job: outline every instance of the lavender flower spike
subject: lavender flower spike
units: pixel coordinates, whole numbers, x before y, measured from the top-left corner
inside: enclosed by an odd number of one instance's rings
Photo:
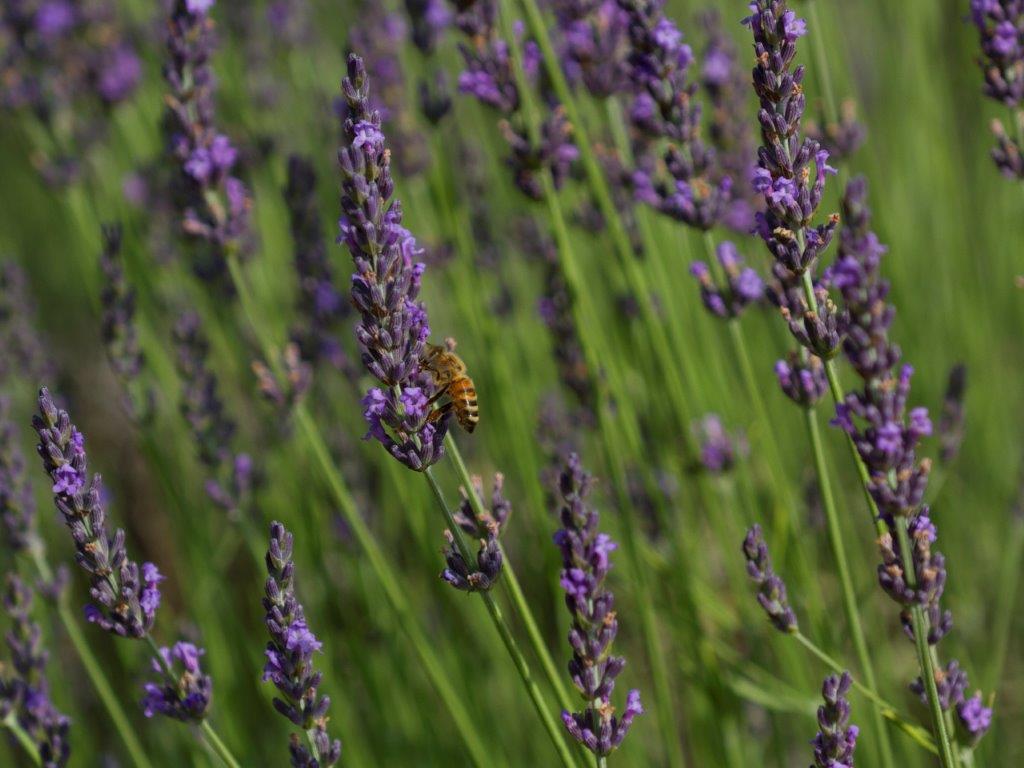
[[[941,415],[938,426],[938,432],[941,445],[939,457],[942,464],[948,464],[954,460],[959,453],[965,437],[965,425],[966,417],[964,401],[967,382],[967,370],[964,364],[960,363],[953,366],[950,371]]]
[[[57,710],[50,698],[49,685],[45,675],[48,654],[43,645],[41,629],[31,616],[33,592],[15,573],[8,573],[2,603],[3,607],[10,620],[10,627],[4,638],[10,654],[10,666],[0,662],[0,718],[13,716],[35,745],[44,768],[64,768],[70,756],[69,730],[71,722]]]
[[[161,660],[151,659],[152,670],[162,677],[170,676],[175,681],[172,685],[166,678],[157,683],[147,683],[144,687],[145,695],[142,702],[144,714],[148,719],[158,714],[184,722],[200,722],[205,718],[212,696],[212,680],[201,671],[200,658],[206,651],[188,642],[178,642],[171,648],[164,647],[159,649]]]
[[[810,768],[854,768],[854,751],[859,731],[858,726],[849,724],[850,706],[846,697],[852,685],[852,679],[846,671],[840,676],[830,676],[825,679],[822,689],[824,704],[818,707],[817,715],[819,730],[813,741],[815,764]]]
[[[593,479],[583,468],[577,454],[571,454],[561,475],[559,485],[563,503],[559,514],[562,527],[553,537],[563,557],[561,584],[566,593],[565,602],[572,618],[568,641],[574,652],[569,665],[570,676],[587,706],[579,713],[562,712],[562,719],[571,736],[600,758],[606,756],[620,746],[636,716],[644,713],[638,689],[629,691],[623,716],[615,717],[611,700],[616,678],[625,666],[625,659],[609,653],[618,628],[613,594],[604,587],[604,581],[611,567],[610,556],[617,546],[608,535],[598,531],[599,514],[585,502]]]
[[[822,199],[826,177],[836,172],[828,163],[828,152],[812,139],[800,137],[801,122],[805,107],[805,98],[801,85],[804,75],[803,66],[793,67],[797,39],[806,33],[806,23],[789,10],[784,0],[756,0],[750,4],[752,15],[743,20],[752,30],[755,45],[756,63],[753,73],[754,89],[760,101],[759,119],[763,144],[758,153],[759,162],[752,179],[755,190],[763,195],[767,211],[756,214],[756,231],[764,240],[777,262],[793,273],[800,274],[812,268],[820,255],[830,242],[838,222],[838,216],[830,216],[823,225],[811,225]]]
[[[369,427],[368,435],[378,439],[393,456],[412,470],[423,471],[443,457],[443,442],[449,419],[431,419],[431,399],[436,393],[433,377],[420,366],[430,330],[425,306],[417,300],[425,264],[414,260],[422,252],[412,234],[402,224],[401,202],[393,199],[394,185],[379,113],[369,109],[369,85],[361,57],[351,55],[343,88],[350,109],[345,124],[345,144],[338,153],[341,176],[341,198],[340,241],[347,245],[355,264],[351,293],[352,301],[361,316],[355,330],[364,366],[382,385],[369,390],[363,400],[364,415]]]
[[[447,566],[440,577],[457,589],[469,592],[490,590],[500,575],[504,557],[499,544],[499,536],[511,513],[511,504],[503,495],[503,474],[496,473],[493,484],[490,507],[479,521],[475,516],[466,488],[461,488],[462,500],[453,517],[460,529],[469,535],[479,537],[480,543],[475,570],[467,563],[455,545],[454,536],[451,531],[445,531],[446,545],[444,552]],[[475,476],[471,480],[478,498],[484,499],[482,478]]]
[[[691,265],[690,273],[699,281],[702,301],[706,309],[717,317],[728,319],[738,317],[749,305],[762,299],[765,293],[765,285],[755,270],[746,266],[735,245],[729,241],[722,241],[716,248],[716,257],[725,274],[726,285],[715,285],[709,265],[701,261],[696,261]]]
[[[36,524],[36,512],[35,501],[30,485],[25,476],[25,459],[19,445],[16,427],[11,419],[11,402],[6,396],[0,395],[0,528],[2,532],[4,545],[14,554],[40,545]]]
[[[89,478],[83,436],[71,421],[67,411],[58,408],[45,386],[38,395],[39,414],[33,417],[33,425],[39,437],[37,450],[52,481],[55,504],[71,533],[76,549],[76,562],[89,574],[91,602],[85,609],[87,619],[112,634],[133,638],[143,638],[152,626],[160,600],[159,583],[163,578],[154,564],[145,562],[141,568],[126,555],[124,530],[118,529],[109,537],[102,500],[101,477],[97,474]]]
[[[743,542],[742,549],[747,562],[748,575],[759,587],[758,601],[774,626],[782,632],[793,633],[799,631],[795,614],[789,605],[785,584],[773,569],[769,552],[760,525],[755,524],[749,530]]]
[[[314,668],[313,655],[322,645],[307,626],[303,608],[294,591],[294,563],[292,559],[293,536],[277,521],[271,525],[269,548],[266,555],[267,578],[264,598],[265,620],[270,638],[266,650],[267,661],[263,673],[263,680],[273,682],[282,696],[272,701],[278,712],[307,733],[312,741],[313,754],[293,735],[290,748],[292,768],[330,768],[340,759],[341,741],[330,739],[327,730],[327,713],[330,702],[329,697],[317,695],[322,675]]]

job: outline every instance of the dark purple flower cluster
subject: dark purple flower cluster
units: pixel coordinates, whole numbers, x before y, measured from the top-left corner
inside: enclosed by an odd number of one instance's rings
[[[27,277],[22,267],[13,261],[0,262],[0,347],[5,351],[0,357],[0,383],[13,375],[36,384],[53,376],[55,372],[46,347],[34,322],[36,313],[30,295]]]
[[[723,216],[731,199],[732,178],[720,172],[714,148],[702,141],[700,134],[701,109],[695,98],[698,83],[688,81],[688,71],[693,59],[692,48],[682,42],[682,33],[662,11],[663,0],[617,0],[628,16],[628,29],[631,46],[629,57],[629,78],[634,95],[629,117],[640,136],[636,169],[632,181],[636,198],[669,216],[701,230],[711,229]],[[659,140],[669,140],[662,158],[657,157]]]
[[[184,722],[198,723],[206,717],[212,695],[212,680],[201,669],[200,658],[206,652],[189,642],[176,642],[172,648],[163,647],[159,649],[160,659],[153,658],[151,662],[152,670],[164,679],[157,683],[151,682],[145,684],[142,705],[145,716],[150,718],[157,714]]]
[[[469,39],[469,43],[459,45],[466,66],[459,78],[459,89],[503,114],[502,131],[512,151],[507,160],[518,188],[531,199],[539,199],[543,195],[539,174],[548,171],[557,190],[568,177],[572,166],[578,156],[578,148],[572,143],[571,128],[561,108],[554,104],[539,128],[538,146],[534,146],[520,114],[520,94],[516,79],[513,58],[509,43],[500,36],[498,28],[498,6],[496,0],[479,0],[456,16],[456,26]],[[540,58],[539,49],[533,41],[526,41],[523,46],[522,66],[527,79],[532,81],[537,77]],[[522,34],[518,24],[514,34]]]
[[[739,316],[748,305],[763,300],[765,292],[765,285],[755,270],[746,266],[735,245],[729,241],[723,241],[716,247],[716,258],[724,271],[727,283],[720,286],[714,282],[709,265],[702,261],[694,261],[690,268],[690,273],[699,281],[702,301],[707,310],[717,317],[731,319]]]
[[[44,649],[41,629],[31,616],[33,596],[32,589],[13,573],[8,573],[2,604],[11,624],[4,637],[10,656],[10,665],[0,663],[0,719],[13,717],[35,745],[43,768],[63,768],[70,758],[69,719],[58,711],[51,700],[46,670],[49,653]]]
[[[974,696],[967,698],[966,693],[969,684],[967,674],[959,666],[958,661],[952,660],[942,669],[937,669],[935,673],[937,690],[940,706],[944,711],[954,707],[957,714],[957,720],[971,744],[976,744],[990,727],[992,720],[992,709],[984,706],[981,693],[977,691]],[[927,701],[925,686],[922,680],[918,678],[908,686],[923,702]]]
[[[760,526],[756,524],[747,532],[742,545],[742,549],[747,562],[747,573],[758,586],[758,601],[774,626],[782,632],[798,632],[797,618],[789,604],[785,584],[773,569],[770,554]]]
[[[291,231],[294,249],[294,261],[299,283],[299,294],[296,308],[299,319],[289,335],[298,346],[302,358],[314,366],[323,360],[353,379],[356,374],[355,367],[338,340],[337,331],[351,313],[350,306],[336,286],[333,270],[327,255],[327,246],[318,206],[316,193],[317,179],[313,164],[307,159],[298,155],[291,155],[288,160],[287,181],[285,200],[289,211]]]
[[[812,407],[824,396],[828,389],[828,383],[823,362],[816,356],[803,354],[794,351],[789,354],[786,360],[777,361],[774,368],[780,387],[785,395],[798,405],[805,407]]]
[[[807,119],[806,132],[809,137],[817,142],[829,152],[829,156],[841,162],[850,158],[862,145],[866,136],[866,129],[857,119],[856,103],[851,99],[846,99],[840,104],[838,122],[830,122],[823,117],[819,120]]]
[[[322,644],[308,628],[303,608],[294,591],[294,563],[292,559],[293,537],[282,524],[275,522],[271,525],[269,546],[265,560],[268,574],[263,601],[266,625],[270,638],[266,650],[267,661],[263,673],[263,680],[272,682],[282,696],[273,699],[274,708],[295,725],[309,734],[313,754],[294,737],[290,749],[292,767],[297,768],[330,768],[340,759],[341,741],[330,739],[327,730],[327,713],[331,700],[317,692],[323,675],[314,667],[313,654],[321,649]]]
[[[35,501],[30,484],[25,476],[26,462],[19,445],[17,430],[11,416],[11,403],[8,397],[0,395],[0,529],[3,533],[3,545],[11,552],[18,553],[38,544],[38,534],[36,528],[36,510]]]
[[[716,151],[719,176],[742,181],[750,178],[757,163],[757,155],[749,119],[748,97],[749,91],[749,72],[740,63],[738,52],[732,36],[723,29],[720,14],[716,9],[701,14],[701,23],[705,32],[706,43],[703,53],[700,80],[709,110],[708,139]],[[746,235],[754,228],[754,212],[763,207],[763,201],[747,183],[735,183],[732,188],[732,198],[721,222],[736,232]]]
[[[467,493],[475,493],[480,500],[484,499],[482,479],[475,475],[472,479],[473,489],[461,489],[462,501],[453,516],[456,523],[464,533],[479,538],[476,568],[471,567],[456,547],[452,531],[445,531],[446,545],[444,552],[447,566],[441,575],[442,579],[457,589],[469,592],[490,590],[500,575],[503,562],[503,555],[499,542],[500,535],[511,513],[511,504],[503,495],[503,474],[495,473],[489,508],[480,519],[476,517]]]
[[[234,515],[248,504],[255,479],[255,468],[249,454],[234,452],[231,444],[237,427],[227,414],[218,392],[218,379],[208,366],[209,343],[202,329],[201,320],[196,313],[189,311],[180,317],[173,330],[174,341],[177,349],[176,362],[182,385],[180,409],[193,435],[201,463],[208,469],[207,494],[217,505]]]
[[[804,66],[793,67],[797,40],[807,32],[806,23],[787,7],[785,0],[757,0],[749,5],[753,14],[743,21],[752,31],[755,45],[756,63],[753,73],[754,89],[760,101],[759,119],[763,145],[758,152],[758,165],[753,174],[753,188],[764,196],[766,211],[756,215],[756,232],[763,238],[774,258],[789,271],[799,275],[812,268],[830,242],[838,222],[838,216],[830,216],[824,224],[814,225],[813,220],[822,199],[826,177],[836,171],[827,163],[829,155],[815,140],[801,137],[801,122],[805,107],[803,87]]]
[[[71,421],[67,411],[58,407],[45,387],[40,390],[38,401],[39,411],[32,421],[39,438],[37,450],[52,481],[55,504],[71,533],[76,549],[76,563],[89,574],[91,602],[85,609],[86,618],[108,632],[130,638],[143,638],[152,626],[160,600],[159,583],[164,579],[154,564],[147,562],[140,567],[127,556],[124,530],[118,528],[112,537],[108,535],[102,496],[101,477],[97,474],[89,477],[83,436]]]
[[[817,285],[814,290],[817,311],[807,309],[802,298],[799,300],[800,314],[795,316],[788,306],[781,306],[781,312],[788,325],[792,335],[800,345],[822,360],[829,360],[838,353],[849,324],[848,313],[844,310],[840,310],[830,297],[826,288],[822,285]]]
[[[423,54],[428,55],[433,53],[447,29],[451,26],[454,17],[445,0],[404,0],[405,8],[411,23],[411,39],[416,46]]]
[[[417,298],[425,265],[415,260],[421,252],[412,234],[402,224],[402,209],[399,200],[393,200],[394,186],[390,171],[390,156],[380,124],[380,114],[370,109],[368,78],[361,59],[354,55],[349,57],[348,74],[342,87],[349,106],[349,116],[345,124],[345,144],[338,153],[341,176],[341,197],[340,240],[346,244],[355,263],[351,299],[360,316],[355,332],[365,367],[383,386],[372,388],[363,399],[364,415],[369,427],[368,435],[378,439],[395,458],[413,470],[422,471],[443,457],[443,440],[448,428],[448,418],[432,419],[431,398],[436,394],[433,377],[420,367],[430,330],[426,308]]]
[[[700,463],[704,470],[713,474],[719,474],[727,472],[734,467],[739,455],[746,451],[746,444],[742,435],[731,435],[726,429],[720,417],[712,413],[704,416],[697,423],[694,429],[699,447],[699,455]]]
[[[932,434],[932,424],[926,408],[908,408],[912,367],[900,364],[901,351],[887,337],[896,309],[887,301],[889,284],[879,276],[880,261],[885,249],[871,230],[864,179],[852,179],[847,188],[843,204],[845,220],[838,259],[826,277],[840,292],[848,308],[850,325],[844,347],[846,356],[864,383],[837,405],[834,423],[848,433],[870,476],[868,488],[888,531],[878,538],[882,562],[878,568],[879,582],[884,591],[901,606],[901,619],[908,635],[913,636],[911,611],[918,607],[924,612],[928,644],[935,645],[952,629],[952,614],[940,606],[947,575],[943,556],[932,548],[938,536],[927,506],[922,505],[931,468],[930,459],[918,460],[917,449],[921,439]],[[944,708],[963,705],[967,674],[952,660],[945,686]],[[911,552],[903,552],[900,543],[902,525],[906,527]],[[908,574],[905,562],[910,561],[914,573]],[[920,682],[914,687],[924,694],[924,687]],[[971,708],[972,724],[979,722]]]
[[[423,132],[419,130],[407,94],[406,76],[401,64],[401,50],[408,43],[409,31],[405,18],[399,13],[387,10],[383,3],[372,2],[363,4],[358,21],[349,28],[349,51],[362,57],[369,79],[375,84],[368,108],[379,113],[386,133],[392,137],[393,160],[401,176],[408,177],[421,173],[429,164],[429,150]],[[349,117],[346,105],[342,103],[341,108],[343,132],[345,120]]]
[[[830,675],[824,681],[822,691],[824,702],[817,710],[819,730],[812,742],[814,749],[814,768],[854,768],[854,752],[860,728],[849,723],[851,710],[847,697],[853,682],[848,672],[843,672],[841,676]]]
[[[961,363],[953,366],[950,371],[941,414],[938,426],[938,434],[940,442],[939,460],[943,464],[950,464],[959,453],[965,437],[966,417],[964,400],[967,383],[967,370],[965,365]]]
[[[210,62],[215,46],[214,24],[208,13],[213,5],[213,0],[175,0],[168,22],[166,38],[167,60],[164,66],[164,76],[170,90],[166,98],[167,112],[168,149],[178,170],[175,198],[183,230],[193,245],[193,267],[198,277],[218,283],[230,291],[230,276],[227,270],[228,255],[245,256],[249,248],[249,212],[252,203],[246,186],[235,174],[239,153],[228,137],[219,131],[215,122],[215,79]]]
[[[594,98],[602,99],[624,91],[629,83],[625,58],[628,53],[627,16],[616,0],[550,0],[549,4],[554,14],[560,34],[560,57],[569,82],[580,82]]]
[[[985,77],[984,94],[1014,111],[1013,118],[1019,125],[1024,124],[1024,34],[1024,0],[971,0],[971,20],[978,29],[981,52],[979,63]],[[997,140],[992,156],[998,168],[1008,177],[1024,179],[1024,150],[1018,138],[1008,132],[1000,120],[994,120],[992,128]]]
[[[142,384],[140,378],[144,365],[144,354],[140,348],[135,321],[135,291],[129,285],[125,276],[121,253],[122,243],[122,231],[120,225],[104,225],[102,232],[104,245],[100,257],[100,266],[104,279],[101,299],[103,310],[101,322],[101,331],[109,362],[125,389],[127,409],[134,420],[145,422],[152,416],[155,403],[153,391]]]
[[[611,701],[616,679],[625,665],[625,659],[610,653],[618,628],[613,595],[603,584],[611,566],[610,554],[618,547],[610,537],[598,531],[599,515],[586,501],[593,479],[584,470],[577,455],[571,453],[560,477],[559,490],[563,502],[559,514],[561,529],[555,533],[554,540],[562,555],[561,584],[566,593],[565,600],[572,619],[568,641],[574,653],[568,667],[573,682],[586,704],[581,712],[562,711],[562,719],[571,736],[600,758],[620,747],[636,716],[643,713],[638,689],[629,691],[622,716],[616,718]]]

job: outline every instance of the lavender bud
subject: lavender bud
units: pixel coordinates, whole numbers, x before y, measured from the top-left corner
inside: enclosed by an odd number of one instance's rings
[[[815,768],[854,768],[854,751],[859,731],[858,727],[849,723],[850,707],[847,696],[852,685],[852,680],[848,672],[843,672],[841,676],[830,676],[825,679],[822,690],[824,704],[818,707],[817,716],[819,731],[812,743],[814,747]]]
[[[559,55],[569,82],[582,84],[593,97],[603,99],[625,90],[628,86],[626,56],[628,52],[627,37],[627,16],[615,0],[552,0],[550,4],[560,33]]]
[[[15,554],[40,544],[36,524],[36,505],[30,484],[25,474],[26,461],[20,447],[16,428],[11,418],[11,402],[8,397],[0,395],[0,528],[2,528],[4,544]]]
[[[275,521],[271,524],[269,548],[266,555],[267,579],[263,602],[266,626],[270,637],[266,650],[267,661],[263,673],[263,680],[273,682],[281,696],[273,701],[275,709],[295,725],[308,733],[312,731],[320,756],[320,763],[315,763],[304,746],[294,737],[290,748],[293,765],[326,768],[335,764],[340,757],[341,743],[330,740],[326,728],[330,699],[317,693],[323,675],[314,667],[313,654],[321,649],[322,644],[308,628],[303,608],[294,590],[294,563],[292,559],[293,537],[281,524]]]
[[[212,695],[212,679],[203,673],[200,664],[200,658],[206,651],[188,642],[176,642],[172,648],[163,647],[159,649],[161,660],[151,659],[152,670],[162,678],[171,678],[145,684],[142,705],[145,716],[150,718],[157,714],[184,722],[198,723],[205,719]]]
[[[823,287],[817,287],[816,292],[817,311],[809,310],[801,303],[803,310],[799,319],[795,318],[787,307],[783,307],[781,311],[795,339],[812,354],[824,360],[829,360],[837,354],[849,323],[849,319],[845,310],[839,310]]]
[[[700,448],[700,462],[704,470],[713,474],[719,474],[727,472],[735,465],[738,453],[742,453],[745,447],[742,436],[732,436],[726,430],[718,414],[707,414],[697,422],[694,428]]]
[[[747,561],[747,573],[758,586],[758,601],[774,626],[782,632],[793,633],[798,631],[797,617],[789,605],[785,584],[773,569],[769,552],[760,525],[755,524],[747,533],[741,548]]]
[[[118,529],[109,537],[106,527],[106,513],[103,506],[101,480],[98,474],[89,478],[83,436],[71,421],[67,411],[58,408],[45,386],[38,395],[39,414],[33,417],[33,425],[39,437],[37,448],[45,470],[52,480],[55,504],[70,532],[76,548],[76,563],[89,574],[91,602],[85,608],[86,619],[112,634],[133,638],[143,638],[152,626],[160,600],[159,583],[163,578],[153,563],[143,563],[141,568],[127,556],[124,530]]]
[[[981,692],[979,691],[973,696],[957,705],[957,712],[958,720],[967,733],[972,744],[977,743],[990,727],[992,720],[992,709],[983,705]]]
[[[822,117],[818,120],[808,120],[806,127],[807,135],[817,142],[829,152],[830,157],[842,162],[848,159],[858,150],[865,140],[866,129],[857,119],[856,102],[851,99],[845,99],[840,106],[839,122],[829,122]]]
[[[598,531],[599,513],[585,501],[593,479],[584,470],[577,455],[571,453],[560,478],[559,489],[563,501],[559,515],[562,528],[554,534],[554,541],[562,555],[561,584],[566,593],[565,602],[572,619],[568,642],[574,651],[568,667],[573,682],[586,704],[581,712],[562,711],[562,719],[571,736],[600,758],[608,755],[622,743],[636,716],[643,713],[639,691],[630,690],[622,717],[615,717],[611,701],[616,679],[626,664],[624,659],[610,653],[618,628],[613,595],[603,585],[611,566],[610,555],[618,546],[606,535]]]
[[[760,301],[765,295],[765,285],[755,270],[746,266],[735,245],[729,241],[722,241],[716,248],[716,258],[724,271],[727,281],[726,285],[717,285],[713,279],[709,267],[704,262],[696,261],[691,265],[690,273],[699,281],[702,301],[706,309],[717,317],[730,319],[737,317],[751,304]]]
[[[938,427],[940,446],[939,460],[943,464],[948,464],[954,460],[959,453],[965,434],[965,415],[964,400],[967,381],[967,373],[966,366],[960,362],[951,368]]]
[[[804,407],[812,407],[827,393],[828,385],[823,363],[819,357],[811,355],[804,356],[792,351],[785,360],[777,361],[774,368],[781,390],[795,403]]]

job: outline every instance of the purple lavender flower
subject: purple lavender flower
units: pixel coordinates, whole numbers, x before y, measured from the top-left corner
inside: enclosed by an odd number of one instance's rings
[[[303,608],[294,591],[294,563],[292,559],[293,537],[282,524],[275,522],[271,524],[269,546],[266,556],[267,578],[264,598],[265,620],[270,639],[267,645],[263,680],[273,682],[281,696],[273,700],[274,708],[295,725],[307,733],[313,744],[313,754],[293,735],[290,749],[293,765],[297,768],[328,768],[340,760],[341,741],[330,739],[327,730],[327,713],[331,700],[317,692],[323,675],[315,669],[313,654],[321,649],[322,644],[308,628]]]
[[[350,306],[336,286],[334,273],[327,255],[327,246],[317,202],[316,190],[317,180],[312,163],[304,157],[292,154],[288,160],[288,176],[285,198],[290,216],[291,230],[295,256],[294,260],[299,282],[299,295],[296,308],[299,319],[289,335],[298,346],[302,359],[315,366],[322,361],[345,373],[348,378],[354,379],[356,374],[354,365],[337,339],[336,333],[351,313]]]
[[[798,632],[797,617],[789,605],[785,583],[773,570],[771,559],[760,525],[755,524],[748,531],[741,547],[747,562],[747,573],[758,586],[758,601],[774,626],[780,631],[789,633]]]
[[[230,277],[227,271],[228,255],[245,256],[250,248],[248,219],[251,202],[246,186],[236,175],[237,151],[228,137],[220,132],[215,122],[215,79],[210,62],[215,46],[214,24],[207,14],[213,4],[212,0],[176,0],[168,20],[166,37],[167,59],[164,66],[164,76],[170,90],[167,96],[168,149],[178,171],[175,199],[182,228],[192,247],[193,269],[201,278],[218,283],[226,290],[230,290]]]
[[[847,696],[852,685],[852,680],[848,672],[843,672],[841,676],[831,675],[825,679],[822,689],[823,704],[817,710],[819,730],[813,741],[815,762],[813,768],[854,768],[854,751],[860,728],[849,723],[850,715],[850,707]]]
[[[540,128],[540,140],[535,146],[523,132],[513,127],[511,121],[502,121],[499,126],[510,148],[510,154],[505,160],[512,173],[514,182],[519,190],[532,200],[543,200],[543,188],[539,175],[548,172],[556,189],[560,188],[569,177],[572,165],[578,159],[579,150],[571,141],[572,126],[566,118],[563,110],[560,106],[552,109]]]
[[[71,421],[67,411],[58,408],[45,386],[38,395],[39,414],[33,417],[33,425],[39,437],[38,451],[45,470],[52,479],[55,504],[71,533],[76,549],[76,561],[89,575],[92,601],[85,608],[86,619],[112,634],[133,638],[143,638],[152,626],[159,601],[159,582],[162,578],[153,563],[143,563],[142,569],[126,555],[124,530],[117,529],[111,537],[107,533],[105,512],[102,501],[102,485],[98,473],[89,479],[84,438]]]
[[[700,462],[705,471],[715,474],[727,473],[735,464],[738,453],[742,452],[744,445],[741,437],[735,437],[728,433],[720,417],[714,413],[705,415],[695,426],[695,430],[700,450]]]
[[[365,368],[383,385],[369,390],[363,400],[364,416],[369,426],[368,435],[378,439],[393,456],[411,469],[422,471],[441,459],[448,418],[434,419],[427,404],[436,393],[433,377],[420,367],[430,329],[425,305],[417,301],[425,265],[413,260],[421,253],[412,234],[402,226],[401,202],[392,199],[395,187],[390,173],[390,157],[380,125],[380,114],[369,107],[369,82],[361,59],[354,55],[349,57],[348,74],[342,85],[350,110],[345,125],[346,142],[338,154],[342,178],[340,237],[352,255],[356,270],[352,280],[352,301],[360,315],[356,335]]]
[[[1024,2],[1020,0],[971,0],[971,19],[978,31],[981,54],[979,61],[985,80],[983,91],[987,96],[1009,108],[1014,113],[1012,118],[1018,125],[1024,122],[1024,97]],[[994,120],[991,127],[998,142],[992,153],[996,166],[1009,178],[1024,179],[1024,160],[1021,155],[1024,149],[1012,131],[1008,132],[1001,120]]]
[[[212,501],[232,515],[237,515],[248,503],[252,487],[255,481],[253,462],[247,454],[233,452],[232,441],[237,427],[227,414],[218,391],[218,379],[208,366],[209,343],[204,334],[199,316],[191,311],[183,314],[175,325],[173,336],[177,348],[176,363],[182,386],[180,409],[193,434],[200,461],[209,471],[205,490]]]
[[[785,360],[777,361],[774,369],[781,389],[790,400],[803,407],[812,407],[824,396],[829,388],[823,363],[818,357],[811,355],[802,355],[792,351]]]
[[[26,462],[19,445],[17,430],[11,418],[11,403],[8,397],[0,395],[0,528],[3,532],[3,542],[11,552],[18,553],[38,544],[39,540],[36,525],[36,506],[31,487],[25,475]]]
[[[806,126],[806,134],[829,152],[829,156],[841,162],[850,158],[864,142],[867,131],[857,118],[856,102],[851,99],[846,99],[840,104],[839,122],[829,122],[823,117],[818,120],[808,120]]]
[[[983,705],[981,692],[976,692],[974,696],[960,703],[957,707],[958,720],[967,732],[972,743],[976,743],[987,731],[991,725],[992,719],[992,709]]]
[[[11,625],[4,638],[10,655],[10,665],[0,664],[0,718],[13,717],[35,745],[44,768],[64,768],[70,756],[69,732],[71,721],[56,709],[50,697],[49,685],[46,676],[46,666],[49,655],[44,646],[40,626],[33,621],[31,613],[33,592],[15,573],[8,573],[2,603]]]
[[[729,241],[723,241],[717,246],[716,257],[727,278],[727,284],[720,286],[716,285],[708,265],[700,260],[691,264],[690,273],[699,281],[702,301],[706,309],[717,317],[731,319],[739,316],[747,306],[761,300],[765,293],[765,286],[757,272],[750,267],[746,267],[735,245]]]
[[[625,659],[610,653],[618,628],[612,593],[605,588],[604,581],[611,567],[610,555],[618,547],[607,535],[598,531],[599,514],[585,501],[593,479],[585,472],[577,454],[570,454],[558,484],[563,502],[559,514],[562,527],[553,537],[563,557],[561,584],[566,593],[565,602],[572,618],[568,641],[574,652],[568,670],[586,707],[578,713],[562,712],[562,719],[571,736],[600,758],[606,756],[621,745],[636,716],[644,713],[638,689],[629,691],[622,717],[614,717],[611,699],[617,677],[625,666]]]
[[[938,428],[938,434],[940,442],[939,460],[943,464],[950,464],[959,453],[965,436],[965,424],[966,418],[964,402],[967,379],[966,366],[961,363],[953,366],[949,372],[948,381]]]
[[[442,37],[453,22],[453,15],[447,6],[446,0],[404,0],[405,8],[411,23],[411,39],[418,49],[425,55],[430,55],[434,52]]]
[[[206,717],[212,695],[212,680],[201,670],[200,659],[206,652],[189,642],[176,642],[172,648],[163,647],[159,649],[160,659],[151,659],[152,671],[163,678],[160,682],[145,683],[142,705],[145,716],[150,719],[157,714],[184,722],[199,723]]]
[[[626,32],[627,16],[615,0],[551,0],[550,4],[560,32],[560,56],[569,81],[582,83],[589,93],[599,99],[607,98],[626,89],[628,85],[626,58],[629,49]]]
[[[813,268],[819,256],[829,244],[839,219],[833,214],[821,225],[813,225],[813,219],[822,199],[826,177],[836,172],[828,163],[828,154],[815,140],[799,135],[806,101],[801,85],[804,75],[803,66],[793,67],[797,39],[806,33],[806,23],[789,10],[784,0],[756,0],[750,4],[752,15],[743,20],[752,30],[755,45],[756,65],[753,72],[754,88],[760,102],[759,119],[763,144],[758,153],[759,162],[752,177],[754,189],[763,195],[767,209],[756,216],[756,229],[775,259],[792,273],[799,274]]]
[[[21,266],[12,261],[0,262],[0,347],[5,351],[0,357],[0,383],[15,375],[36,384],[53,376],[55,372],[47,347],[34,323],[36,313],[30,294],[27,276]]]
[[[479,520],[474,513],[467,489],[461,488],[462,501],[452,517],[463,532],[479,538],[479,547],[475,569],[466,561],[455,544],[454,534],[450,531],[445,531],[446,545],[444,552],[447,566],[441,575],[442,579],[457,589],[468,592],[487,591],[492,587],[500,575],[503,562],[503,554],[499,544],[499,538],[511,512],[511,504],[503,495],[504,475],[496,473],[493,481],[490,507]],[[473,486],[472,490],[480,499],[484,499],[482,478],[475,476],[471,479]]]

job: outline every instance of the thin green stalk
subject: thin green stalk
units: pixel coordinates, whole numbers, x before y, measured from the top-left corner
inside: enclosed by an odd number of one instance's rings
[[[565,768],[578,768],[564,740],[564,729],[559,727],[532,675],[528,664],[503,616],[500,608],[489,591],[478,592],[484,602],[492,621],[513,661],[538,715],[556,750],[562,763]],[[474,557],[434,475],[432,468],[428,467],[424,474],[443,514],[461,555],[467,564],[474,562]]]
[[[63,598],[57,601],[57,614],[74,649],[101,702],[106,710],[133,763],[139,768],[153,768],[139,740],[97,659],[93,654],[72,613]],[[45,582],[52,581],[53,574],[38,545],[34,545],[30,549],[34,564],[41,579]]]
[[[815,62],[815,68],[824,92],[826,114],[829,122],[838,125],[840,119],[837,102],[835,97],[830,73],[828,56],[825,50],[823,36],[819,33],[809,35]],[[820,22],[817,7],[819,3],[814,0],[808,0],[808,12],[812,28],[817,32],[823,29]]]
[[[16,712],[12,710],[0,723],[4,727],[13,735],[23,749],[34,765],[41,766],[42,762],[37,745],[32,740],[28,734],[21,726],[17,719]]]
[[[990,668],[987,675],[989,689],[995,689],[1000,687],[1010,642],[1014,618],[1018,618],[1018,613],[1014,610],[1022,568],[1022,556],[1024,556],[1024,522],[1017,511],[1011,522],[1011,532],[1006,547],[998,582],[1001,586],[994,615],[994,627],[993,634],[995,641]]]
[[[523,592],[510,559],[502,548],[503,563],[501,580],[519,616],[526,627],[531,645],[556,696],[561,707],[571,711],[572,701],[562,676],[558,671]],[[476,518],[481,519],[485,514],[484,506],[476,491],[458,446],[450,431],[445,438],[445,448],[455,467],[458,477],[464,488]]]
[[[929,732],[925,729],[911,723],[899,715],[895,707],[877,694],[874,687],[860,683],[856,676],[851,675],[852,684],[854,688],[873,703],[875,711],[907,735],[923,748],[933,754],[938,755],[938,750]],[[792,634],[794,638],[817,658],[836,673],[847,671],[845,667],[799,631]]]
[[[811,443],[817,477],[827,524],[828,535],[841,587],[844,613],[862,674],[868,688],[876,690],[877,686],[873,662],[866,641],[857,604],[857,599],[849,569],[839,521],[825,458],[824,448],[816,413],[813,408],[803,408],[808,435]],[[882,766],[895,766],[891,743],[880,712],[874,708],[875,731],[877,735],[877,745]]]

